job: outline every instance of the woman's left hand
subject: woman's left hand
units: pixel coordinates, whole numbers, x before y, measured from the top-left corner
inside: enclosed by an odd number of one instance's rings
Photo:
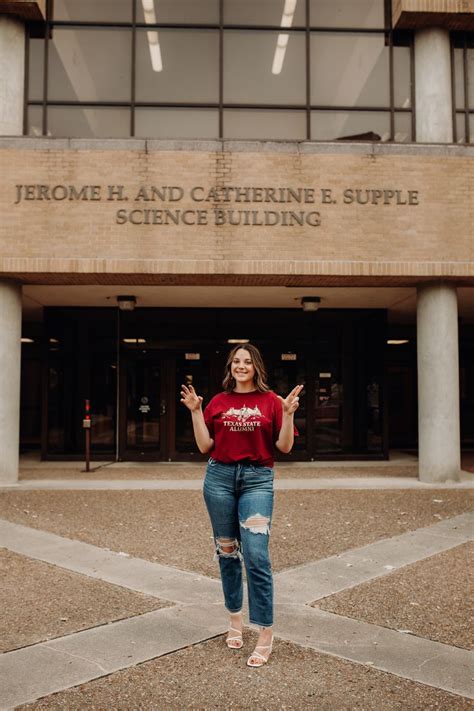
[[[303,390],[304,386],[302,385],[298,385],[290,392],[286,398],[282,398],[281,396],[278,396],[282,404],[283,414],[290,415],[296,411],[299,406],[299,393]]]

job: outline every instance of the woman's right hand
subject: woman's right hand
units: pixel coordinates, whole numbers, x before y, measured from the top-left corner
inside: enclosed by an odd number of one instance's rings
[[[181,401],[191,412],[199,410],[201,407],[203,399],[202,397],[197,395],[192,385],[187,386],[183,384],[181,387]]]

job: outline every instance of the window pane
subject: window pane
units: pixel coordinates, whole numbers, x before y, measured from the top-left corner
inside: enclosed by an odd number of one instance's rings
[[[42,129],[43,111],[42,107],[38,106],[29,106],[27,115],[28,117],[28,122],[27,135],[34,136],[42,136]]]
[[[59,107],[49,106],[48,111],[48,134],[57,137],[83,137],[87,138],[104,137],[130,137],[130,113],[128,109],[123,109],[99,107]]]
[[[295,139],[304,140],[306,136],[306,115],[304,111],[260,110],[226,110],[224,114],[224,137],[231,139],[286,139],[291,140]]]
[[[384,0],[310,0],[310,22],[312,26],[325,27],[344,27],[367,28],[375,28],[384,27]]]
[[[411,108],[411,75],[410,68],[411,64],[409,47],[393,47],[394,74],[394,106],[402,108]]]
[[[474,49],[467,49],[467,60],[468,82],[468,108],[473,111],[474,107]]]
[[[289,27],[294,26],[303,26],[306,24],[305,17],[305,0],[224,0],[224,24],[272,25]]]
[[[211,394],[210,373],[210,366],[208,358],[200,356],[199,360],[190,361],[185,359],[184,354],[182,354],[176,358],[176,382],[192,385],[199,394],[203,397],[206,403],[209,399]],[[193,429],[192,419],[179,401],[180,395],[176,394],[175,419],[176,447],[177,452],[197,452],[197,449]]]
[[[382,107],[389,106],[389,49],[385,46],[384,35],[320,33],[312,33],[311,38],[311,104],[322,106],[378,106]]]
[[[117,388],[116,377],[117,371],[116,362],[114,358],[105,354],[94,354],[90,369],[90,391],[93,395],[91,406],[91,413],[93,424],[91,435],[91,446],[94,451],[111,451],[115,448],[116,420],[116,398]]]
[[[155,138],[192,138],[217,138],[219,134],[219,119],[217,110],[169,109],[137,108],[135,112],[135,133],[136,137]]]
[[[131,30],[89,29],[61,29],[55,28],[49,50],[49,69],[48,100],[93,101],[130,101],[131,91]]]
[[[54,11],[53,19],[62,21],[119,22],[131,22],[132,18],[132,0],[90,0],[55,0],[52,4]]]
[[[137,22],[150,24],[159,23],[214,24],[219,24],[219,15],[218,0],[137,0]]]
[[[463,49],[455,49],[454,52],[455,84],[455,90],[456,108],[463,109],[465,100],[464,85],[464,74],[463,53]]]
[[[456,143],[462,144],[466,142],[465,113],[456,113]]]
[[[137,32],[136,77],[136,101],[177,102],[218,102],[219,35],[217,31],[207,30],[152,30]]]
[[[390,137],[390,112],[365,112],[361,111],[347,112],[325,111],[313,111],[311,115],[311,136],[313,140],[333,140],[344,138],[358,137],[364,134],[375,134],[374,138],[368,137],[368,140],[377,140],[388,141]]]
[[[49,363],[48,372],[48,426],[47,443],[48,451],[51,452],[64,450],[65,444],[65,414],[64,410],[65,392],[65,368],[62,360],[54,360],[51,358]],[[70,392],[67,397],[71,397]]]
[[[229,31],[224,34],[224,101],[230,103],[283,104],[305,104],[305,38],[303,34],[280,34],[276,32]]]
[[[29,100],[43,100],[44,59],[44,39],[31,39],[29,40],[28,95]]]
[[[394,138],[395,142],[410,142],[413,140],[412,135],[412,116],[411,112],[395,112],[395,136]]]

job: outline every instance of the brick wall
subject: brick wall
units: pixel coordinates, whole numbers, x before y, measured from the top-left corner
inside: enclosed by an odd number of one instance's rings
[[[153,150],[134,141],[129,151],[119,148],[75,148],[62,142],[35,143],[33,149],[14,147],[22,142],[0,149],[0,272],[34,282],[34,274],[208,274],[255,274],[388,275],[474,277],[474,193],[472,159],[460,150],[393,151],[357,146],[327,146],[304,150],[293,144],[276,144],[274,149],[256,150],[255,146],[210,145],[208,150],[173,149]],[[110,199],[109,186],[123,186],[122,200]],[[226,188],[264,188],[255,192],[222,191]],[[208,194],[216,185],[221,192]],[[152,196],[151,185],[159,190]]]

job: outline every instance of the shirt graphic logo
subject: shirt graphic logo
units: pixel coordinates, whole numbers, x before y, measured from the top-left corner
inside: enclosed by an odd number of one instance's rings
[[[264,418],[260,410],[257,405],[252,408],[245,405],[242,408],[238,409],[231,407],[224,413],[222,413],[223,424],[231,431],[236,432],[253,432],[256,428],[261,426],[261,422]]]

